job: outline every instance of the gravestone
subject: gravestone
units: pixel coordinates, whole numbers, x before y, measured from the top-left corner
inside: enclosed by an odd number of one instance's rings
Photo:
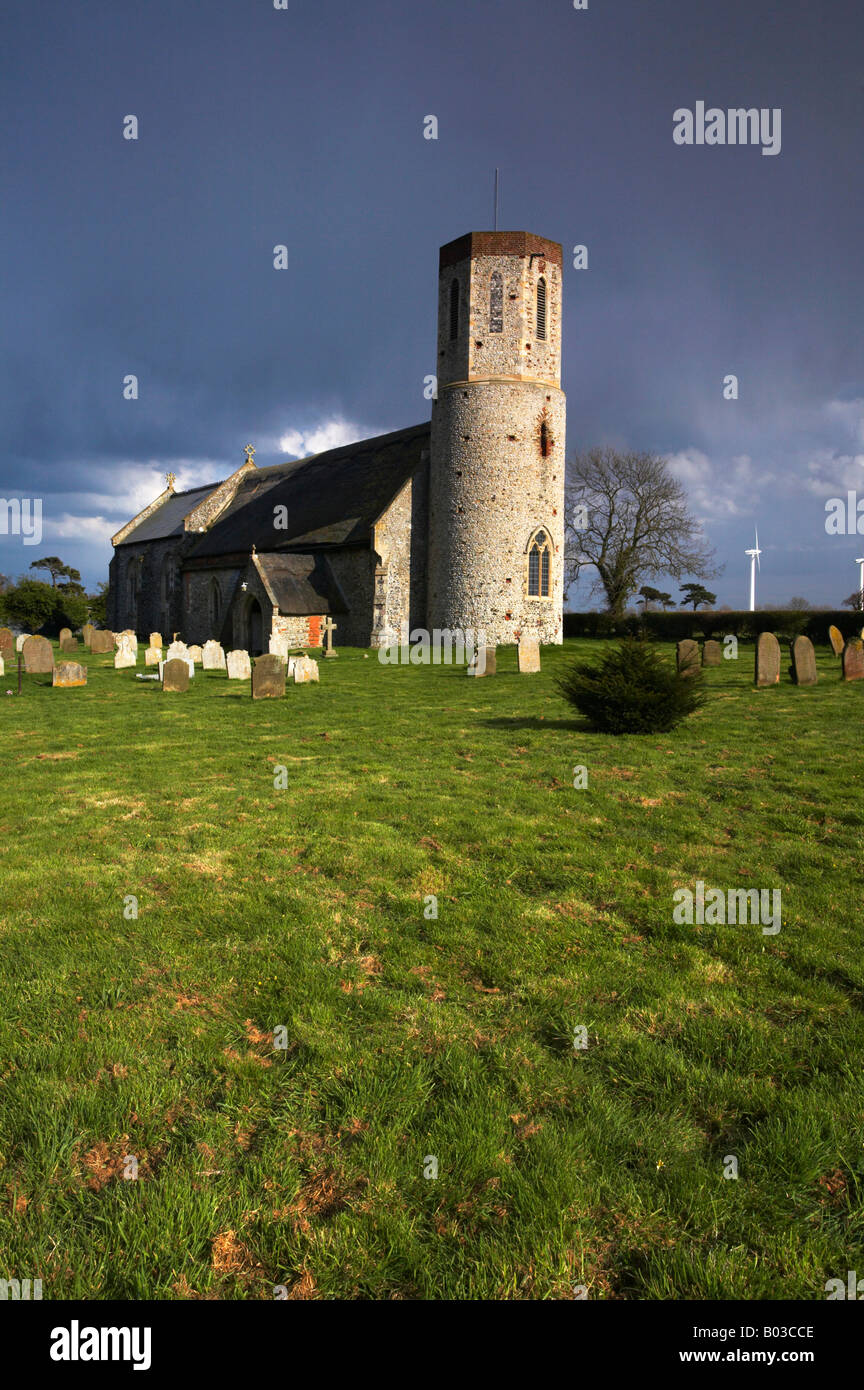
[[[496,648],[487,646],[479,649],[475,652],[469,662],[467,672],[468,676],[480,677],[486,675],[495,675],[497,669]]]
[[[257,699],[282,697],[285,693],[285,666],[280,656],[273,653],[256,658],[252,668],[252,698]]]
[[[149,643],[151,648],[157,648],[161,649],[163,645],[162,637],[160,633],[156,632],[150,632]]]
[[[4,657],[0,654],[0,678],[5,674],[5,668]]]
[[[189,658],[196,664],[202,664],[202,648],[198,645],[192,644],[188,649]]]
[[[755,685],[763,687],[779,683],[781,654],[779,641],[773,633],[763,632],[757,637],[755,659]]]
[[[518,671],[523,674],[540,672],[540,650],[538,638],[524,638],[519,641],[518,648]]]
[[[145,652],[145,667],[158,666],[162,659],[162,654],[161,647],[150,645]]]
[[[120,646],[116,652],[114,658],[114,669],[117,670],[136,666],[137,662],[137,653],[133,652],[126,646]]]
[[[298,657],[293,660],[293,678],[295,684],[319,682],[319,668],[316,660],[306,657]]]
[[[71,637],[72,635],[71,629],[67,627],[62,627],[59,632],[58,639],[61,644],[67,638]]]
[[[169,646],[167,652],[167,661],[177,657],[189,660],[189,650],[184,642],[175,639]]]
[[[790,667],[790,674],[795,684],[800,685],[816,684],[818,677],[813,643],[805,636],[797,636],[791,645],[791,651],[792,663]]]
[[[194,663],[190,658],[184,657],[175,657],[169,659],[180,662],[186,666],[190,680],[194,678],[195,672]],[[163,679],[164,669],[168,662],[160,659],[158,666],[158,679]]]
[[[251,665],[249,655],[245,650],[235,650],[227,653],[227,668],[228,678],[245,680],[251,678]]]
[[[333,622],[329,614],[322,625],[325,636],[325,647],[323,655],[325,659],[338,657],[338,653],[333,648],[333,632],[337,629],[338,625]]]
[[[54,667],[52,683],[54,687],[66,687],[87,686],[87,670],[82,664],[71,662],[61,662]]]
[[[699,643],[692,639],[685,639],[678,642],[676,648],[676,661],[679,674],[684,675],[695,675],[699,665]]]
[[[842,678],[847,681],[864,679],[864,641],[852,638],[846,643],[842,655]]]
[[[0,628],[0,653],[7,652],[11,655],[14,650],[15,642],[12,632],[7,626]]]
[[[202,650],[202,664],[204,670],[226,670],[226,660],[224,651],[220,643],[212,639],[206,642]]]
[[[722,664],[722,648],[720,642],[714,639],[709,639],[704,642],[702,653],[702,666],[718,666]]]
[[[82,627],[82,639],[85,647],[90,647],[93,633],[95,630],[94,626],[88,622]]]
[[[160,668],[163,692],[183,692],[188,691],[190,679],[189,666],[187,662],[180,658],[172,658],[165,662]]]
[[[91,639],[91,650],[92,654],[107,654],[114,651],[115,641],[113,632],[106,630],[94,630]]]
[[[288,661],[288,653],[289,643],[287,635],[282,633],[270,634],[268,649],[270,655],[278,655],[283,662]]]
[[[28,639],[31,634],[27,633],[21,633],[16,640],[16,651],[21,653],[24,643]]]
[[[64,653],[76,653],[78,649],[78,639],[71,635],[60,639],[60,649]]]
[[[828,630],[829,639],[834,655],[837,656],[841,655],[844,649],[844,639],[842,634],[838,628],[832,624]]]
[[[50,643],[46,638],[38,636],[30,636],[23,645],[22,652],[27,672],[33,674],[49,673],[53,670],[54,664],[53,651]]]

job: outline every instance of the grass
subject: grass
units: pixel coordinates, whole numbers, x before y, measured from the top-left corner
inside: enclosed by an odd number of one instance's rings
[[[42,1278],[45,1298],[272,1298],[278,1284],[293,1298],[566,1299],[582,1284],[592,1299],[823,1299],[825,1281],[862,1267],[864,986],[861,943],[860,751],[864,686],[840,683],[836,659],[821,651],[817,688],[777,687],[754,692],[751,649],[706,675],[709,703],[672,734],[615,738],[590,732],[553,687],[556,671],[603,644],[574,641],[544,653],[542,674],[519,677],[513,649],[499,650],[497,676],[470,681],[459,668],[388,667],[354,650],[321,665],[321,686],[290,687],[283,701],[251,702],[248,685],[199,671],[188,694],[171,696],[94,656],[86,689],[51,690],[48,677],[0,679],[0,1278]],[[674,924],[672,892],[702,879],[710,886],[782,889],[782,931]],[[574,765],[588,768],[588,788],[574,789]],[[138,1180],[123,1180],[127,1154],[138,1160]],[[728,1154],[739,1161],[738,1180],[723,1177]],[[573,1048],[575,1028],[587,1028],[588,1048]]]

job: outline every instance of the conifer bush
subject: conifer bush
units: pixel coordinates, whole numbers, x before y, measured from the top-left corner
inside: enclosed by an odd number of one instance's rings
[[[700,671],[684,677],[650,642],[629,638],[605,653],[595,664],[575,664],[557,681],[558,686],[565,698],[587,717],[595,729],[612,734],[665,732],[673,728],[704,703]]]

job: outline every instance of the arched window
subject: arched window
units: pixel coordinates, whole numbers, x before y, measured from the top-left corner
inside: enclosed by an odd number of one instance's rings
[[[209,616],[211,627],[214,631],[220,620],[221,614],[221,592],[218,580],[214,579],[211,584],[209,595]]]
[[[551,542],[547,531],[541,528],[535,532],[530,541],[527,554],[527,594],[529,598],[550,598],[551,557]]]
[[[489,329],[490,333],[503,333],[503,281],[502,274],[498,271],[493,271],[490,278],[490,302]]]
[[[545,340],[547,336],[547,288],[545,278],[541,277],[538,282],[537,289],[536,338],[540,340]]]
[[[451,284],[450,293],[449,318],[449,332],[450,340],[454,340],[458,337],[459,321],[459,283],[457,279],[454,279]]]

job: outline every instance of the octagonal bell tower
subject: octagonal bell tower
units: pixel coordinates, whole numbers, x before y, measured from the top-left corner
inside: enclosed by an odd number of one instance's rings
[[[508,644],[530,635],[545,643],[562,642],[564,518],[565,397],[560,388],[562,246],[526,232],[473,232],[441,247],[439,268],[437,394],[432,413],[429,524],[428,628],[484,630],[489,644]]]

